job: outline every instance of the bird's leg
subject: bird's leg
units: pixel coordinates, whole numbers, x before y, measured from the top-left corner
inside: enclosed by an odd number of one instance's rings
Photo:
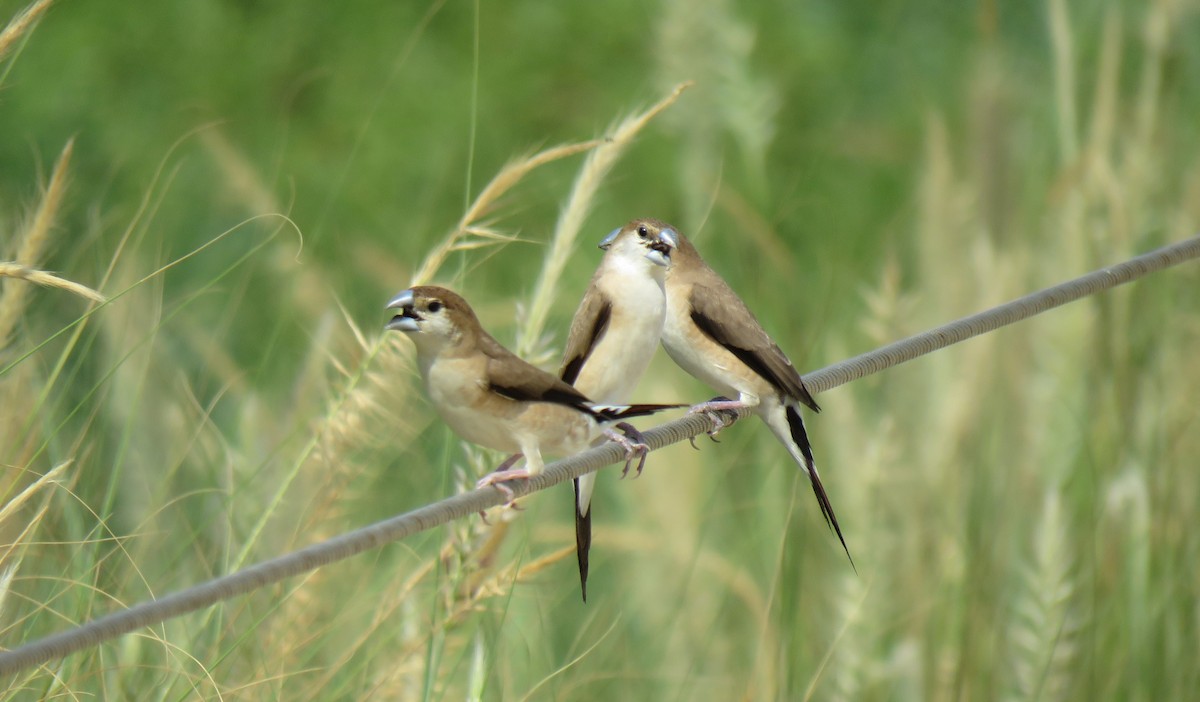
[[[614,425],[623,432],[623,436],[609,429],[604,429],[604,435],[612,441],[620,445],[626,452],[626,460],[621,477],[626,476],[635,457],[640,458],[635,473],[635,478],[642,474],[649,448],[642,433],[628,422],[620,422]]]
[[[523,457],[523,453],[517,453],[510,456],[501,463],[493,472],[502,472],[509,469],[519,460]]]
[[[527,479],[531,476],[525,468],[494,472],[485,476],[477,482],[476,487],[483,488],[489,486],[495,486],[499,491],[503,493],[507,501],[505,505],[507,507],[511,506],[515,504],[515,495],[514,491],[502,483],[512,480],[523,479]]]
[[[518,453],[507,458],[496,468],[495,472],[506,471],[521,458],[524,454]],[[509,500],[506,506],[509,507],[517,508],[516,502],[512,500],[513,494],[511,490],[505,486],[499,485],[497,487],[504,493]],[[490,525],[485,511],[480,511],[479,515],[484,524]],[[477,488],[483,487],[480,480],[477,484]]]
[[[517,453],[505,459],[492,473],[485,476],[477,482],[476,487],[481,488],[493,485],[504,494],[508,500],[507,506],[515,506],[513,491],[502,483],[506,481],[531,477],[528,468],[512,469],[513,465],[523,457],[523,453]]]
[[[737,410],[752,406],[751,404],[740,400],[732,400],[723,396],[718,396],[709,401],[692,406],[687,414],[705,414],[712,422],[714,427],[707,433],[714,442],[717,434],[736,419],[736,414],[728,422],[721,413],[735,412]]]
[[[510,499],[510,504],[514,496],[512,489],[502,484],[508,481],[523,479],[528,479],[532,475],[527,468],[519,468],[493,472],[485,476],[477,482],[476,487],[481,488],[489,486],[494,486],[506,495]]]
[[[512,489],[502,483],[509,481],[528,479],[542,472],[544,468],[543,460],[537,442],[523,441],[520,444],[521,452],[511,457],[499,466],[497,470],[483,477],[477,484],[477,488],[482,488],[490,485],[494,486],[509,498],[506,506],[513,507],[515,496]],[[509,468],[522,454],[526,458],[523,468]]]

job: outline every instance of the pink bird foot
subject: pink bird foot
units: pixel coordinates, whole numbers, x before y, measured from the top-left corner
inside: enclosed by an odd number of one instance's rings
[[[605,434],[608,438],[622,447],[626,452],[626,459],[621,476],[622,480],[627,475],[634,458],[639,458],[635,474],[635,478],[642,474],[649,450],[643,434],[633,426],[625,422],[620,422],[614,426],[623,432],[624,436],[610,430],[606,430]]]
[[[747,404],[739,400],[731,400],[723,396],[719,396],[709,401],[692,406],[687,414],[705,414],[714,425],[708,433],[709,437],[714,440],[717,434],[732,423],[736,416],[727,421],[721,414],[747,408]]]

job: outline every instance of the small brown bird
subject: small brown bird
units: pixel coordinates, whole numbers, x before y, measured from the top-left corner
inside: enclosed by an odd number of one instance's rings
[[[675,229],[664,225],[659,231],[656,243],[670,258],[665,284],[667,308],[661,340],[664,350],[684,370],[733,400],[715,400],[692,407],[691,413],[704,412],[713,417],[716,431],[722,426],[716,410],[748,408],[758,415],[787,449],[794,461],[807,474],[825,521],[835,531],[849,559],[851,558],[834,511],[818,474],[800,410],[801,404],[817,412],[821,410],[806,388],[799,373],[740,298],[716,272],[707,265],[693,245]]]
[[[531,365],[506,349],[483,329],[472,309],[462,297],[447,288],[420,285],[397,294],[386,307],[400,312],[387,323],[385,329],[404,332],[416,345],[418,367],[427,395],[440,416],[462,438],[485,447],[525,456],[524,468],[508,469],[509,462],[480,481],[478,486],[493,485],[511,494],[500,482],[531,477],[543,471],[542,451],[562,455],[583,451],[601,434],[625,446],[628,455],[635,455],[628,440],[610,430],[608,425],[682,405],[640,405],[612,406],[593,404],[584,394],[564,381]]]
[[[605,253],[574,316],[565,350],[560,377],[596,402],[627,403],[659,344],[665,310],[663,286],[667,262],[665,255],[654,247],[661,224],[653,220],[634,220],[625,226],[614,230],[599,243]],[[586,600],[591,534],[591,501],[597,473],[590,473],[574,480],[577,554],[582,596]],[[645,458],[644,445],[634,444],[643,447],[637,473],[641,473]]]

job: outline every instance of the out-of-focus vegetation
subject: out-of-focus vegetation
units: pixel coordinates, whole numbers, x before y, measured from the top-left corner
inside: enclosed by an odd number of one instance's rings
[[[574,307],[600,255],[592,243],[635,215],[666,218],[687,231],[802,368],[813,368],[1194,233],[1200,216],[1200,19],[1194,1],[862,2],[373,3],[269,2],[118,3],[72,0],[0,35],[0,262],[0,417],[0,645],[7,648],[451,494],[498,461],[454,439],[419,397],[405,339],[381,336],[382,304],[432,259],[434,280],[462,290],[497,337],[553,369]],[[785,452],[758,423],[743,422],[720,439],[656,452],[639,481],[599,480],[590,603],[579,603],[568,487],[535,495],[518,514],[460,523],[126,637],[3,682],[10,699],[1069,699],[1190,700],[1200,688],[1200,579],[1199,270],[1192,264],[823,395],[809,431],[859,572],[853,573]],[[687,79],[696,83],[631,138],[519,170],[531,153],[606,136]],[[636,400],[696,402],[712,395],[659,357]],[[559,276],[545,274],[554,240],[573,250]],[[17,18],[27,1],[0,0],[0,19]]]

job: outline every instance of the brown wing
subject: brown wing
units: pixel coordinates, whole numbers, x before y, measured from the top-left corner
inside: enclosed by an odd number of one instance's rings
[[[574,384],[582,367],[606,332],[610,320],[612,309],[611,302],[596,288],[590,286],[573,319],[565,349],[563,365],[560,371],[560,376],[565,383]]]
[[[486,333],[479,340],[480,349],[488,358],[486,374],[490,390],[513,400],[557,403],[574,408],[586,414],[596,416],[589,406],[590,402],[588,398],[566,382],[528,363],[505,348]]]
[[[799,374],[785,354],[770,338],[744,303],[724,282],[719,285],[708,283],[693,285],[689,298],[692,320],[701,331],[728,350],[749,367],[773,385],[786,396],[794,399],[819,412],[820,408],[805,387]]]

